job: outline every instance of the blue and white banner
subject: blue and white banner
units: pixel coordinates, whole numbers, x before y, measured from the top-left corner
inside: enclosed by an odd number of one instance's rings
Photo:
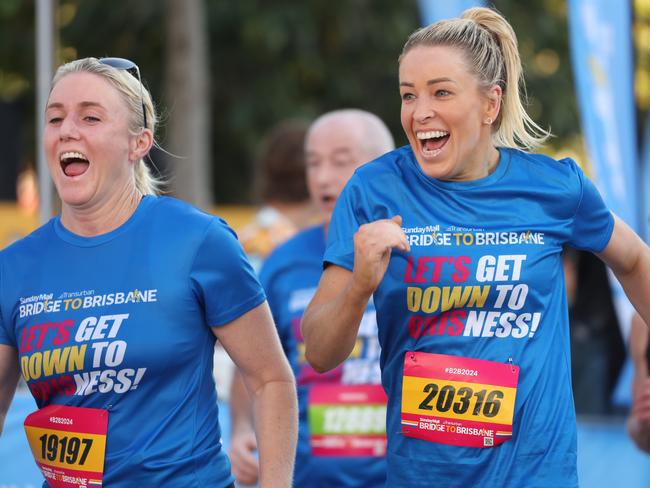
[[[640,232],[646,243],[650,243],[650,112],[646,122],[640,166],[640,181],[641,179],[640,196],[641,207],[640,214]]]
[[[633,87],[633,60],[631,14],[631,2],[627,0],[568,0],[568,13],[573,69],[581,115],[582,127],[586,140],[593,178],[609,208],[638,232],[639,228],[638,167],[637,161],[635,107]],[[624,338],[629,332],[632,307],[627,300],[619,283],[612,278],[613,297]]]
[[[633,59],[631,13],[631,2],[627,0],[568,0],[568,12],[573,68],[584,133],[591,163],[593,178],[610,209],[640,233],[640,216],[638,156],[636,144],[636,127],[633,76]],[[627,299],[620,284],[610,272],[610,280],[613,300],[622,334],[626,341],[629,334],[633,307]],[[614,404],[627,407],[631,402],[631,388],[632,368],[629,357],[625,363],[613,395]]]
[[[445,19],[459,17],[462,12],[469,8],[479,6],[485,6],[485,2],[480,0],[418,0],[418,4],[423,26]]]

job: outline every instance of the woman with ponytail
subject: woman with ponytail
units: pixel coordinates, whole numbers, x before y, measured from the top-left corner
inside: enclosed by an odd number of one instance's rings
[[[399,58],[399,89],[402,102],[400,119],[409,143],[358,169],[340,196],[330,225],[324,275],[302,321],[306,358],[319,373],[334,368],[353,351],[360,318],[371,296],[376,309],[381,354],[382,382],[388,396],[387,427],[387,487],[577,487],[576,424],[571,385],[568,315],[562,263],[564,246],[593,251],[611,267],[645,322],[650,324],[650,250],[632,230],[609,211],[594,186],[572,159],[557,160],[531,152],[549,136],[525,112],[523,73],[514,30],[500,14],[489,8],[472,8],[457,19],[438,21],[411,34]]]

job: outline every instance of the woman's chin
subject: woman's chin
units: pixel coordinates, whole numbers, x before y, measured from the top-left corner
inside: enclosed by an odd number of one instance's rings
[[[85,191],[72,191],[63,189],[65,190],[58,192],[60,197],[61,201],[64,206],[74,208],[78,208],[86,206],[90,203],[91,199],[89,192]]]
[[[449,169],[445,163],[444,165],[444,161],[439,158],[430,158],[418,157],[417,161],[422,171],[426,176],[437,179],[443,179],[450,173]]]

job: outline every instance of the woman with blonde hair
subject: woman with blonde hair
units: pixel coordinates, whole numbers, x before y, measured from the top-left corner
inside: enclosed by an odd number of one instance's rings
[[[25,419],[25,429],[34,456],[49,486],[108,486],[233,487],[229,462],[222,447],[212,363],[215,340],[219,340],[234,360],[254,394],[257,434],[259,438],[262,486],[289,487],[296,439],[296,397],[293,377],[278,340],[263,291],[232,230],[222,220],[172,198],[157,196],[157,183],[142,160],[152,147],[156,121],[153,104],[134,62],[118,58],[84,58],[61,66],[55,74],[45,113],[44,147],[49,169],[63,206],[60,215],[0,253],[0,419],[4,418],[21,372],[39,408]]]
[[[302,320],[307,360],[320,372],[333,368],[350,355],[363,311],[372,295],[377,312],[381,356],[382,382],[388,396],[387,429],[387,486],[412,488],[433,486],[458,487],[578,487],[576,460],[576,422],[571,387],[568,316],[561,257],[565,245],[594,252],[611,267],[645,322],[650,321],[650,251],[639,237],[607,209],[594,186],[571,159],[556,160],[531,152],[547,135],[526,115],[520,95],[523,79],[516,37],[508,21],[492,9],[472,8],[457,19],[441,21],[412,33],[399,59],[399,89],[402,101],[400,121],[410,143],[359,169],[342,192],[330,225],[323,278]]]

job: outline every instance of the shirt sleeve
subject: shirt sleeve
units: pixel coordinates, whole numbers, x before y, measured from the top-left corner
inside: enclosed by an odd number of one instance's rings
[[[263,288],[266,294],[269,305],[285,356],[289,359],[292,365],[297,349],[296,341],[291,327],[292,325],[289,319],[283,319],[283,307],[286,307],[289,299],[289,293],[283,290],[279,283],[278,274],[283,270],[275,268],[273,261],[273,254],[264,263],[260,272],[260,280]]]
[[[584,174],[574,161],[570,161],[578,179],[580,192],[577,208],[573,216],[571,231],[568,244],[576,248],[594,252],[600,252],[606,247],[612,235],[614,224],[614,217],[595,186]]]
[[[263,290],[233,230],[221,219],[215,218],[209,226],[195,257],[190,273],[191,284],[195,293],[204,307],[207,322],[211,327],[226,325],[262,303],[266,298]]]
[[[0,314],[0,344],[9,345],[15,347],[16,347],[15,341],[12,340],[10,335],[6,329],[5,323],[1,316],[1,312]]]
[[[5,296],[4,289],[6,285],[4,273],[4,268],[3,264],[4,254],[0,254],[0,344],[2,344],[17,347],[17,345],[14,331],[4,314],[6,307],[5,302]]]
[[[334,264],[352,271],[354,263],[354,235],[362,224],[371,221],[369,214],[364,207],[364,194],[359,177],[356,172],[348,182],[338,199],[329,225],[326,250],[324,257],[324,265]]]

